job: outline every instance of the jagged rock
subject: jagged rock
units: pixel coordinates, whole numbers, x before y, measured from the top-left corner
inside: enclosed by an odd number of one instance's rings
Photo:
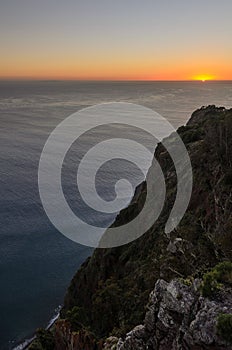
[[[125,340],[118,342],[117,350],[130,350],[134,349],[143,350],[148,349],[153,350],[188,350],[212,349],[219,350],[224,349],[231,350],[232,346],[227,343],[217,335],[216,322],[217,324],[217,318],[220,313],[232,313],[232,300],[231,289],[223,293],[223,298],[219,295],[217,300],[212,301],[202,297],[196,287],[199,286],[199,280],[195,280],[191,286],[187,286],[179,280],[174,280],[168,283],[163,280],[158,280],[153,291],[151,292],[149,302],[148,309],[145,317],[144,324],[136,327],[126,335]]]
[[[138,325],[130,332],[126,335],[126,338],[124,342],[121,339],[120,342],[118,344],[116,349],[119,350],[132,350],[134,349],[143,350],[145,349],[146,335],[145,326],[143,325]]]

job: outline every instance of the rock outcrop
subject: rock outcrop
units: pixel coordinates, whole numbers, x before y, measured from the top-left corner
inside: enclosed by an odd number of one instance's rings
[[[176,350],[190,350],[213,349],[217,350],[226,349],[232,349],[231,345],[217,335],[217,318],[220,313],[232,314],[232,298],[231,289],[221,291],[214,300],[202,297],[199,291],[199,280],[194,280],[191,286],[187,286],[179,280],[175,279],[168,283],[163,280],[158,280],[153,291],[151,292],[144,322],[143,324],[135,327],[132,331],[128,332],[124,340],[120,339],[116,342],[115,338],[112,347],[104,347],[104,350],[108,349],[123,350],[145,350],[149,349],[156,350],[165,350],[169,349]]]

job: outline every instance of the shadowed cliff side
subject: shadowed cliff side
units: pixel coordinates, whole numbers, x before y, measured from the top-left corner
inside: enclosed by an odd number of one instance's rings
[[[166,149],[161,144],[156,148],[155,156],[163,170],[166,182],[166,199],[164,208],[159,218],[149,231],[140,238],[129,244],[121,247],[109,249],[96,249],[92,257],[87,260],[73,278],[65,298],[64,307],[61,313],[61,318],[56,327],[56,334],[60,332],[59,322],[68,322],[70,332],[82,332],[91,331],[91,336],[95,339],[86,349],[96,349],[102,347],[102,340],[110,335],[117,337],[122,337],[135,326],[142,323],[145,315],[145,307],[148,302],[149,295],[157,280],[162,279],[169,283],[172,279],[201,278],[207,270],[224,260],[232,260],[232,191],[232,110],[208,106],[194,112],[186,126],[179,127],[178,131],[184,142],[189,153],[193,170],[193,191],[188,210],[176,230],[168,236],[164,233],[164,227],[175,200],[176,188],[176,175],[174,165]],[[114,225],[120,225],[129,221],[142,209],[146,194],[146,182],[138,187],[131,204],[118,215]],[[64,349],[83,349],[80,347],[69,347],[70,341],[68,339]]]

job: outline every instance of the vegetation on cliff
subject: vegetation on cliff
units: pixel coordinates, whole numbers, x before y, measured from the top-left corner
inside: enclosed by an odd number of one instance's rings
[[[203,296],[209,297],[213,297],[215,293],[219,291],[223,286],[224,285],[232,286],[232,263],[228,261],[221,263],[217,265],[203,276],[202,291]]]
[[[121,247],[109,249],[96,249],[92,257],[87,260],[73,278],[66,295],[61,317],[69,323],[72,332],[77,332],[81,329],[86,331],[91,330],[93,336],[98,341],[111,335],[118,337],[123,336],[136,325],[141,324],[144,318],[145,310],[149,295],[157,280],[161,278],[168,282],[175,278],[181,278],[187,282],[197,278],[203,278],[202,293],[207,296],[216,291],[220,284],[223,275],[231,284],[231,269],[226,276],[220,269],[229,267],[228,263],[224,263],[210,272],[211,268],[220,262],[232,260],[232,194],[231,190],[232,180],[232,110],[210,106],[195,111],[186,126],[182,126],[178,131],[184,142],[189,153],[193,170],[193,188],[192,197],[187,212],[176,230],[169,236],[164,233],[164,226],[175,199],[176,189],[176,175],[173,163],[167,151],[162,145],[158,145],[155,155],[161,166],[165,176],[167,193],[165,205],[159,219],[148,232],[134,242]],[[146,185],[144,181],[139,187],[131,204],[119,214],[114,225],[119,225],[130,221],[142,208],[146,194]],[[224,323],[219,320],[219,324]]]
[[[217,328],[218,334],[225,340],[230,343],[232,343],[232,314],[225,314],[221,313],[218,317]]]

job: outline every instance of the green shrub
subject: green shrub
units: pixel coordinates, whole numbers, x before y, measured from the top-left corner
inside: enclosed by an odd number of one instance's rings
[[[180,282],[184,284],[184,285],[188,287],[192,286],[193,282],[193,278],[191,277],[187,278],[183,279],[185,278],[180,278]]]
[[[218,335],[224,339],[226,341],[232,343],[232,314],[221,314],[218,316],[217,325],[217,329]]]
[[[85,316],[84,309],[80,307],[76,306],[75,305],[72,309],[67,311],[66,317],[69,322],[70,322],[72,329],[76,331],[83,328],[83,326],[86,322],[86,318]]]
[[[49,330],[46,330],[42,328],[39,328],[36,332],[36,338],[29,347],[29,350],[53,350],[55,347],[55,343],[53,335]]]
[[[35,340],[29,345],[28,349],[31,350],[44,350],[44,349],[39,341],[37,339]]]
[[[105,283],[99,283],[100,288],[95,294],[93,301],[92,313],[95,315],[99,315],[99,320],[98,325],[99,329],[109,329],[109,330],[113,328],[113,326],[118,327],[119,319],[117,323],[114,316],[119,314],[121,310],[122,297],[122,293],[119,284],[113,278],[109,278]]]
[[[202,139],[203,133],[201,129],[192,129],[184,132],[181,136],[182,139],[185,144],[195,142]]]
[[[211,296],[215,293],[220,290],[224,283],[225,284],[232,285],[232,263],[228,261],[220,263],[214,267],[211,271],[207,272],[203,277],[203,282],[201,287],[202,295],[206,297],[210,297]]]
[[[218,273],[218,278],[219,282],[230,285],[232,285],[232,262],[227,261],[219,264],[215,267]]]

